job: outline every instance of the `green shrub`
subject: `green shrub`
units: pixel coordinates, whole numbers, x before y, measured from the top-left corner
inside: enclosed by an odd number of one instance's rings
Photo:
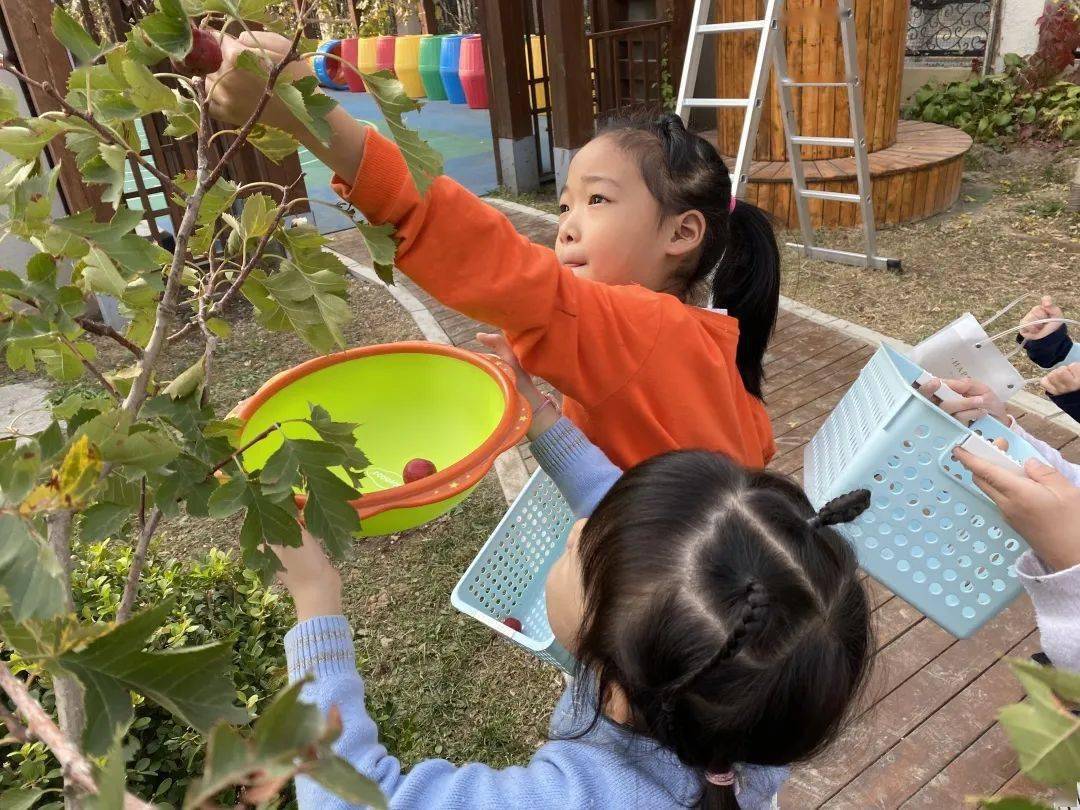
[[[156,647],[196,645],[224,638],[233,640],[237,699],[256,715],[264,701],[287,682],[282,639],[293,622],[293,609],[287,598],[262,586],[256,573],[245,569],[230,553],[214,550],[198,561],[186,562],[150,557],[144,570],[140,596],[147,605],[168,597],[176,599],[176,610],[151,643]],[[177,722],[168,712],[136,696],[135,721],[124,748],[128,758],[129,789],[146,799],[179,808],[189,780],[201,773],[205,742],[199,734]],[[80,544],[75,553],[80,565],[73,573],[73,588],[77,607],[88,620],[110,620],[116,615],[132,550],[115,544]],[[17,786],[60,789],[60,775],[56,762],[39,742],[7,749],[0,772],[0,793]],[[55,702],[45,681],[35,681],[35,691],[47,710],[52,711]],[[58,806],[60,793],[53,794]]]
[[[927,84],[916,92],[911,104],[905,111],[905,117],[958,127],[979,141],[996,142],[1005,138],[1072,141],[1080,139],[1080,85],[1065,81],[1059,81],[1044,87],[1029,89],[1021,76],[1026,63],[1021,57],[1011,54],[1005,57],[1006,71],[1002,74],[942,84],[938,83]]]

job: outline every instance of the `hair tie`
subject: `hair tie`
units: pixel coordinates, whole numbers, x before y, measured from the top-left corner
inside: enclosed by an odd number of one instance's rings
[[[736,207],[737,203],[737,199],[733,194],[730,198],[728,208],[729,214],[733,213]]]
[[[706,772],[706,780],[711,784],[724,787],[736,787],[736,775],[733,769],[723,772]]]

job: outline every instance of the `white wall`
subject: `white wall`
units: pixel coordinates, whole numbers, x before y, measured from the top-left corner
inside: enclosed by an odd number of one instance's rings
[[[22,276],[26,262],[36,251],[27,243],[15,236],[9,236],[0,243],[0,268],[12,271]],[[20,113],[25,116],[30,114],[17,79],[7,72],[0,72],[0,84],[15,91],[19,99],[20,105]],[[66,214],[58,195],[53,199],[52,212],[54,217],[62,217]],[[12,160],[6,153],[0,152],[0,168]]]
[[[1002,0],[1002,7],[1000,17],[1000,30],[994,68],[999,69],[1003,67],[1003,55],[1009,53],[1016,53],[1025,57],[1034,52],[1038,37],[1036,21],[1043,11],[1045,0]]]

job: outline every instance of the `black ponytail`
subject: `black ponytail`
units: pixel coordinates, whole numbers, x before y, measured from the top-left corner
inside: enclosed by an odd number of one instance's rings
[[[617,138],[620,145],[638,156],[644,181],[666,216],[697,209],[706,220],[706,231],[695,262],[674,280],[679,296],[686,298],[705,283],[709,283],[711,306],[724,309],[740,323],[736,363],[745,388],[754,396],[762,398],[764,352],[776,321],[780,287],[780,258],[775,236],[767,215],[760,209],[741,200],[731,209],[732,179],[724,162],[712,143],[686,129],[680,116],[669,114],[659,117],[619,119],[607,125],[601,134]]]

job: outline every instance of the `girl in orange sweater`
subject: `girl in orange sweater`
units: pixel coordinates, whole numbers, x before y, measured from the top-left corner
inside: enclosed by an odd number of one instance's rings
[[[396,145],[336,107],[327,118],[333,132],[329,146],[319,142],[275,99],[262,119],[294,135],[335,172],[334,189],[374,223],[393,223],[399,243],[397,266],[443,304],[504,331],[523,366],[563,392],[565,412],[615,463],[624,469],[668,450],[699,448],[723,452],[745,465],[764,466],[775,452],[771,429],[762,401],[763,357],[779,306],[779,257],[773,232],[761,210],[732,198],[729,173],[713,145],[686,130],[678,116],[608,128],[575,155],[562,196],[559,230],[554,250],[530,242],[499,212],[447,177],[438,177],[421,196]],[[232,70],[245,43],[225,37],[224,58],[211,106],[214,116],[233,122],[245,121],[260,94],[259,79],[246,70]],[[283,55],[289,43],[275,34],[253,34],[265,49]],[[298,64],[289,67],[293,74],[310,69]],[[708,299],[713,309],[692,305]]]

